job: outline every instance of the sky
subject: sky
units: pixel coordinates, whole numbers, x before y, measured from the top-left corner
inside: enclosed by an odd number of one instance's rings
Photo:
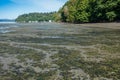
[[[0,19],[14,19],[18,17],[19,15],[27,13],[38,12],[48,12],[57,11],[64,5],[66,1],[69,1],[67,0],[0,0]]]

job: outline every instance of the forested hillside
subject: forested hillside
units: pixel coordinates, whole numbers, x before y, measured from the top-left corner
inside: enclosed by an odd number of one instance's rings
[[[88,22],[104,22],[119,21],[120,19],[120,0],[69,0],[69,1],[65,3],[65,4],[58,12],[55,16],[56,16],[56,21],[69,22],[75,23]]]
[[[51,12],[49,13],[33,13],[25,14],[18,16],[19,17],[15,20],[18,22],[34,22],[34,21],[38,22],[45,21],[54,20],[54,16],[53,16],[55,12]]]
[[[47,21],[52,20],[62,22],[78,23],[93,22],[107,22],[120,21],[120,0],[70,0],[68,1],[67,1],[63,7],[57,12],[43,13],[32,13],[20,15],[16,20],[18,22],[23,22],[36,21],[38,22],[43,21]]]

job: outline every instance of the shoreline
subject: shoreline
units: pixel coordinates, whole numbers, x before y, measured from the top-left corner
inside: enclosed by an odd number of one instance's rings
[[[120,23],[117,23],[117,22],[111,22],[111,23],[83,23],[84,24],[80,23],[80,24],[73,24],[73,23],[59,23],[59,22],[40,22],[40,23],[17,23],[17,22],[4,22],[4,23],[1,23],[1,22],[0,23],[1,25],[8,24],[9,25],[9,24],[14,26],[11,26],[8,28],[5,27],[5,29],[0,29],[1,31],[0,33],[6,34],[5,33],[9,33],[15,31],[16,27],[18,29],[20,28],[18,26],[22,25],[23,26],[24,25],[25,26],[25,25],[41,25],[41,24],[62,24],[62,25],[68,25],[69,26],[70,25],[74,26],[74,25],[78,27],[81,27],[82,26],[82,27],[89,27],[89,28],[108,28],[109,29],[110,28],[110,29],[120,29]],[[19,25],[17,26],[17,25]]]
[[[71,23],[57,22],[40,22],[38,23],[17,23],[20,24],[42,24],[40,23],[44,24],[42,23],[53,24],[59,24],[68,25],[66,24],[71,25],[81,26],[88,27],[95,27],[108,28],[116,29],[120,29],[120,22],[112,22],[98,23],[78,23],[80,24]]]
[[[90,27],[93,28],[91,27],[101,28],[105,28],[116,29],[120,29],[120,22],[110,22],[106,23],[108,22],[104,23],[81,23],[77,24],[71,23],[62,23],[62,22],[58,24],[68,25],[66,24],[73,25],[86,27]],[[57,23],[56,21],[55,23]]]

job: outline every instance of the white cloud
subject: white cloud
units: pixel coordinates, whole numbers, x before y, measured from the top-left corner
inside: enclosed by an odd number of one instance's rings
[[[51,11],[55,11],[59,9],[61,7],[62,7],[65,2],[61,0],[10,0],[13,2],[17,4],[20,4],[22,6],[32,5],[28,7],[35,8],[41,8],[45,10],[43,11],[49,11],[47,12]],[[66,1],[67,1],[68,0],[66,0]]]
[[[54,10],[58,10],[61,6],[62,8],[62,6],[64,3],[57,0],[44,0],[38,1],[40,0],[35,0],[35,5],[38,5],[36,6],[41,7],[49,11],[53,10],[52,11]]]

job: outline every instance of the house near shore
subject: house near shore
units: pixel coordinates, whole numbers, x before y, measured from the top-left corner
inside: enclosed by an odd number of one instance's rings
[[[52,20],[47,21],[50,22],[52,22]]]
[[[38,21],[28,21],[28,23],[38,23]]]
[[[28,23],[38,23],[39,21],[28,21]],[[51,24],[52,20],[48,20],[50,21],[40,21],[42,22],[50,22]]]

